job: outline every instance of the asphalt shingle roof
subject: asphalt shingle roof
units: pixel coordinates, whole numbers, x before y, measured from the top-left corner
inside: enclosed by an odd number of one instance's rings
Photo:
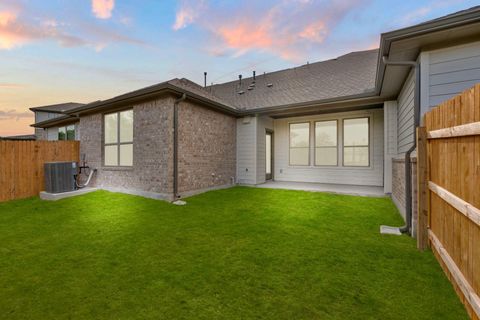
[[[378,53],[378,49],[365,51],[354,52],[341,56],[335,59],[303,65],[298,67],[257,76],[253,90],[247,90],[253,82],[253,77],[243,79],[241,86],[238,80],[222,84],[213,85],[207,88],[215,96],[242,110],[249,110],[258,108],[279,106],[291,104],[350,96],[374,91]],[[269,88],[267,84],[273,84]],[[238,94],[241,90],[244,94]]]
[[[35,107],[29,110],[36,111],[55,112],[62,113],[70,110],[85,105],[81,103],[67,102],[69,103],[64,103],[51,105]]]
[[[214,95],[210,90],[203,87],[194,82],[189,80],[185,78],[180,79],[176,78],[167,82],[174,86],[187,91],[198,95],[202,97],[235,109],[235,107],[227,101],[218,96]]]

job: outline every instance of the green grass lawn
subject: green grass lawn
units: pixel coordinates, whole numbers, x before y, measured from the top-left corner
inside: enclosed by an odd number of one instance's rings
[[[406,236],[387,236],[379,234],[379,224],[401,225],[402,221],[389,198],[369,198],[306,192],[235,187],[231,189],[211,192],[187,199],[187,206],[175,206],[165,202],[101,191],[55,202],[45,202],[36,198],[0,204],[0,319],[309,319],[467,319],[466,313],[431,252],[417,252],[414,240]]]

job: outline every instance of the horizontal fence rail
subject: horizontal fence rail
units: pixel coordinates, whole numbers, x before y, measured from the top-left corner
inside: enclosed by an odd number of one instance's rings
[[[419,247],[429,244],[437,259],[450,280],[472,319],[480,319],[480,152],[480,84],[444,102],[425,114],[424,122],[425,126],[417,129],[418,155],[417,170],[423,171],[419,174],[418,185],[419,227],[418,231]]]
[[[79,141],[0,141],[0,202],[30,197],[38,195],[44,188],[44,163],[56,161],[79,161]]]

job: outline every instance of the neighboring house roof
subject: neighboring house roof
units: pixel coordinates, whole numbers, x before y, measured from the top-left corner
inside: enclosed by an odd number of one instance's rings
[[[75,116],[67,115],[62,115],[60,116],[32,124],[31,126],[37,128],[46,128],[51,127],[57,125],[64,125],[73,123],[79,120]]]
[[[65,103],[50,105],[42,106],[30,108],[31,111],[53,112],[54,113],[63,113],[72,109],[77,108],[84,105],[85,104],[80,103],[68,102],[69,103]]]
[[[21,140],[23,141],[36,140],[36,136],[34,135],[17,135],[15,136],[10,136],[0,137],[0,140],[15,140],[13,141]]]
[[[252,77],[242,79],[241,84],[239,80],[207,87],[213,94],[227,101],[241,110],[248,110],[301,103],[311,101],[338,98],[374,92],[375,86],[375,78],[377,65],[378,49],[354,52],[330,60],[307,64],[301,66],[256,76],[255,82]]]

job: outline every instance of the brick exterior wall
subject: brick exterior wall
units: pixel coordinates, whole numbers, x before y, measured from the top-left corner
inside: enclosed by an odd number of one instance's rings
[[[394,202],[405,220],[405,163],[404,159],[400,159],[396,158],[398,159],[393,159],[392,166],[392,198]],[[417,223],[418,219],[417,202],[417,185],[416,162],[416,158],[412,157],[411,161],[412,175],[412,235],[416,236]]]
[[[179,104],[179,126],[178,137],[179,141],[178,158],[179,181],[178,189],[180,194],[187,194],[193,191],[212,188],[234,184],[236,173],[236,118],[190,102],[187,100]]]
[[[134,112],[134,138],[133,145],[134,151],[133,168],[111,168],[103,166],[103,114],[94,114],[81,117],[78,128],[81,154],[85,154],[89,166],[98,170],[92,182],[92,186],[112,190],[171,200],[173,199],[173,113],[174,97],[167,97],[131,106]],[[187,100],[179,104],[179,157],[178,161],[179,177],[179,194],[187,195],[206,189],[231,185],[236,172],[236,119],[232,117],[193,103]]]
[[[129,168],[109,168],[103,166],[103,114],[86,115],[80,118],[79,128],[80,138],[80,152],[86,154],[86,158],[90,167],[97,168],[98,171],[92,185],[102,188],[128,192],[160,198],[171,199],[173,188],[173,111],[174,97],[166,97],[160,99],[133,105],[134,116],[133,167]]]

